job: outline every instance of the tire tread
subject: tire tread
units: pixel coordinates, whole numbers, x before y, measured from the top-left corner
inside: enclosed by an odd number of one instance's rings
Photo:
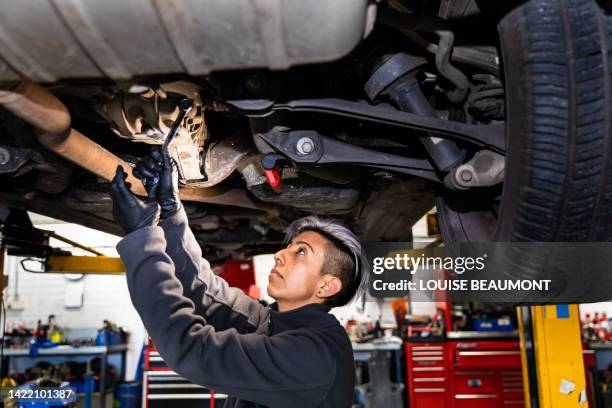
[[[612,225],[612,172],[611,119],[612,24],[610,16],[606,16],[593,0],[531,0],[506,17],[517,30],[525,30],[526,48],[520,55],[520,86],[525,97],[523,112],[522,134],[509,136],[522,138],[523,149],[520,159],[520,179],[517,197],[508,198],[516,201],[512,215],[511,241],[598,241],[611,239]]]

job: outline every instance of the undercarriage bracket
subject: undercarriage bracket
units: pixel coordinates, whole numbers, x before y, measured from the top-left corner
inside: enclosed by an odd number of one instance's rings
[[[346,143],[321,135],[314,131],[284,131],[280,128],[275,127],[267,133],[257,133],[254,137],[262,139],[271,147],[284,154],[296,163],[331,164],[354,164],[368,166],[395,171],[400,173],[409,174],[435,181],[440,181],[438,176],[430,162],[424,159],[415,159],[366,149]],[[305,145],[310,146],[308,150],[304,150]]]
[[[236,100],[227,102],[233,107],[239,110],[248,117],[266,117],[281,111],[298,112],[314,112],[352,118],[360,120],[433,133],[444,138],[459,139],[505,155],[505,129],[503,125],[473,125],[415,114],[361,102],[330,98],[316,99],[297,100],[284,103],[277,103],[267,100]]]

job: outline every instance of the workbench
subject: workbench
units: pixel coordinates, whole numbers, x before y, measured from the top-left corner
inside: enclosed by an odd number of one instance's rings
[[[519,337],[518,331],[514,330],[512,331],[448,331],[446,334],[446,338],[449,340],[468,340],[472,339],[477,340],[489,340],[496,339],[494,340],[505,339],[518,339]]]
[[[99,398],[100,408],[105,408],[106,392],[106,375],[108,360],[108,356],[112,354],[121,354],[120,378],[125,379],[127,345],[121,344],[122,345],[102,346],[84,346],[80,347],[64,346],[59,346],[51,348],[42,348],[38,350],[38,356],[34,358],[30,357],[30,349],[4,349],[2,360],[2,372],[8,374],[9,363],[9,359],[14,358],[26,358],[34,360],[49,357],[72,357],[83,356],[100,357],[100,394]]]
[[[594,367],[592,371],[592,374],[595,379],[597,378],[597,372],[600,370],[608,370],[609,367],[612,366],[612,341],[592,341],[587,344],[594,354]],[[604,406],[604,398],[599,388],[596,388],[597,392],[596,391],[597,404],[599,404],[595,406]]]
[[[612,366],[612,342],[609,341],[605,342],[597,341],[589,342],[589,348],[594,351],[595,355],[595,365],[597,370],[608,370],[608,367]]]
[[[402,407],[402,395],[405,385],[402,380],[401,358],[403,343],[398,337],[397,341],[385,341],[381,339],[365,343],[352,343],[353,354],[356,372],[356,397],[358,402],[367,406],[378,406],[383,400],[388,408]],[[364,382],[363,371],[364,367],[367,371],[368,381]]]
[[[385,351],[399,351],[402,347],[402,343],[394,342],[389,342],[375,343],[370,342],[366,343],[352,343],[352,348],[355,353],[360,352]]]

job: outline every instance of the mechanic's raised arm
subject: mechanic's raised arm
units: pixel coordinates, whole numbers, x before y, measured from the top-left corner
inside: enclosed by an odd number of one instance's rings
[[[116,246],[126,267],[129,292],[133,303],[160,354],[172,369],[192,382],[266,406],[290,406],[299,407],[312,405],[312,401],[320,401],[331,386],[335,368],[334,357],[319,336],[306,332],[288,332],[269,337],[263,334],[241,334],[232,329],[219,332],[209,325],[204,317],[195,313],[194,303],[183,295],[182,285],[175,275],[173,262],[165,251],[167,243],[162,228],[154,226],[148,226],[131,232]]]
[[[239,333],[254,332],[266,321],[268,312],[266,308],[239,289],[230,287],[227,282],[213,273],[207,260],[202,257],[201,249],[188,224],[188,219],[182,206],[173,215],[161,221],[160,225],[164,232],[166,241],[166,252],[174,262],[176,275],[183,287],[183,294],[191,299],[195,305],[195,312],[203,316],[216,330],[224,330],[228,328],[235,328]]]
[[[142,180],[149,195],[149,200],[159,203],[160,209],[160,225],[164,231],[167,243],[166,251],[174,263],[176,276],[183,286],[183,294],[194,302],[196,313],[201,315],[217,330],[233,328],[242,333],[264,330],[268,312],[259,302],[247,296],[239,289],[230,287],[224,280],[213,273],[208,262],[202,256],[201,249],[188,224],[188,219],[179,198],[178,187],[178,174],[168,154],[157,148],[153,148],[150,155],[144,156],[134,169],[134,175]]]

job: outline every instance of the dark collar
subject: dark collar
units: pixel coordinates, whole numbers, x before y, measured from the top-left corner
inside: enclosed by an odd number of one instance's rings
[[[270,319],[269,334],[277,334],[289,330],[312,327],[319,327],[327,325],[331,322],[330,318],[334,320],[336,319],[329,314],[330,307],[322,304],[314,303],[305,305],[296,309],[284,312],[279,312],[277,302],[270,305]]]

